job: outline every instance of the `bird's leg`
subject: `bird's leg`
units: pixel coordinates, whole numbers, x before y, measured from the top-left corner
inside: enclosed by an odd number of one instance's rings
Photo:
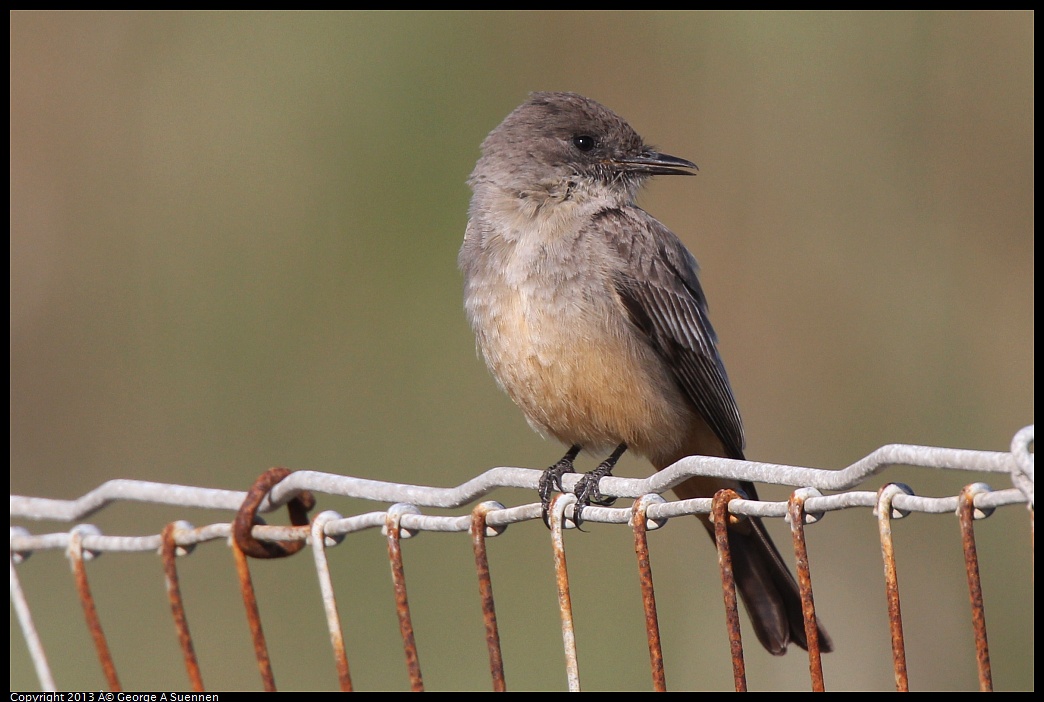
[[[538,489],[545,523],[549,523],[547,517],[551,499],[551,493],[555,489],[561,492],[563,488],[561,480],[563,475],[575,472],[573,464],[581,449],[581,445],[573,445],[559,461],[544,471],[539,480]]]
[[[574,493],[577,498],[575,510],[577,526],[582,522],[581,516],[583,508],[592,505],[609,506],[615,502],[616,498],[603,496],[598,487],[600,479],[606,476],[610,476],[612,471],[619,459],[627,449],[626,443],[621,443],[605,461],[592,471],[583,475],[574,488]]]

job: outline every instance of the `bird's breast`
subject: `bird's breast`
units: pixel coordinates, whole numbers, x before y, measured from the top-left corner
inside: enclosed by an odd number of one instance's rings
[[[467,267],[465,304],[481,353],[498,383],[521,409],[534,429],[568,443],[596,449],[625,442],[640,451],[646,445],[678,440],[690,411],[667,367],[629,320],[612,282],[622,263],[603,241],[582,241],[579,227],[553,238],[520,236],[487,243],[480,255],[482,260]]]

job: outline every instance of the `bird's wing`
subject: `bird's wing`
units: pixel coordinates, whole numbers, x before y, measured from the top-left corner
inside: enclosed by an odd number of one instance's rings
[[[742,458],[744,442],[741,419],[724,366],[717,349],[717,338],[709,320],[706,299],[699,280],[697,262],[677,237],[656,219],[637,207],[604,210],[588,225],[593,229],[583,235],[595,235],[599,230],[619,252],[625,264],[615,280],[616,290],[627,310],[634,325],[645,334],[651,345],[670,366],[679,385],[722,442],[730,458]]]

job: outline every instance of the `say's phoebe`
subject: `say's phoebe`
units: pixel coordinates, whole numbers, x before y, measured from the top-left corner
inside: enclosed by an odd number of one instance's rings
[[[596,485],[628,447],[646,457],[658,471],[691,454],[743,459],[744,439],[740,416],[716,343],[695,259],[674,234],[633,202],[638,189],[651,175],[693,175],[694,163],[654,151],[624,120],[600,104],[574,93],[535,92],[487,136],[469,183],[473,191],[467,229],[458,262],[465,279],[465,309],[485,361],[500,386],[521,409],[532,428],[571,447],[565,457],[545,474],[540,490],[546,507],[552,484],[558,484],[581,450],[613,453],[578,489],[582,503],[602,500]],[[798,587],[759,519],[748,517],[729,529],[734,575],[758,638],[771,654],[784,654],[790,640],[807,649]],[[753,483],[693,476],[673,489],[678,498],[708,497],[725,487],[757,500]],[[831,651],[831,639],[820,629],[820,649]],[[713,538],[713,527],[705,514],[699,517]]]

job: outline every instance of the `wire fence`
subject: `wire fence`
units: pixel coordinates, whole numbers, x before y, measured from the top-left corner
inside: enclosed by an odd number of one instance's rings
[[[271,469],[246,492],[114,479],[73,501],[11,495],[11,520],[47,520],[78,524],[65,532],[33,534],[23,526],[11,526],[11,600],[41,689],[57,690],[52,667],[16,571],[32,552],[64,553],[70,562],[84,615],[108,688],[122,689],[88,577],[86,563],[103,552],[160,553],[173,620],[190,689],[205,690],[180,584],[177,561],[204,542],[226,542],[232,552],[260,677],[265,690],[276,690],[261,608],[252,582],[250,560],[284,558],[307,548],[311,550],[340,689],[354,688],[330,563],[330,551],[353,533],[380,528],[386,539],[402,647],[411,690],[424,690],[400,542],[423,531],[468,533],[473,551],[493,690],[507,689],[486,539],[499,535],[511,524],[545,518],[538,502],[511,506],[483,499],[506,487],[536,491],[541,471],[519,468],[494,468],[454,488],[441,488],[390,483],[318,472]],[[828,470],[706,457],[690,457],[646,479],[607,477],[599,482],[602,494],[633,502],[625,507],[585,507],[582,522],[631,525],[646,628],[652,689],[667,689],[647,534],[677,516],[708,513],[719,528],[717,544],[735,689],[746,690],[746,671],[725,522],[744,516],[786,519],[790,527],[809,643],[809,686],[814,690],[826,689],[818,647],[815,602],[804,531],[830,511],[869,508],[878,522],[896,690],[910,689],[891,522],[912,513],[958,515],[966,568],[979,689],[991,691],[993,684],[974,525],[1001,507],[1028,506],[1031,544],[1033,524],[1033,425],[1015,434],[1008,453],[895,444],[884,446],[842,470]],[[80,520],[127,502],[236,512],[236,520],[197,527],[183,521],[171,522],[158,535],[107,535]],[[568,492],[554,498],[548,515],[567,688],[581,689],[564,533],[574,526],[575,497]],[[1003,475],[1012,486],[994,490],[984,482],[968,482],[958,494],[941,497],[918,496],[905,484],[888,482],[876,490],[859,490],[869,479],[896,465]],[[709,498],[669,501],[660,496],[689,477],[698,475],[783,485],[795,488],[787,501],[754,501],[727,490]],[[310,517],[317,495],[338,495],[392,506],[346,516],[327,510]],[[290,526],[265,526],[256,515],[285,507],[290,511]],[[424,513],[424,509],[464,509],[458,516]],[[566,475],[562,487],[571,491],[580,475]]]

